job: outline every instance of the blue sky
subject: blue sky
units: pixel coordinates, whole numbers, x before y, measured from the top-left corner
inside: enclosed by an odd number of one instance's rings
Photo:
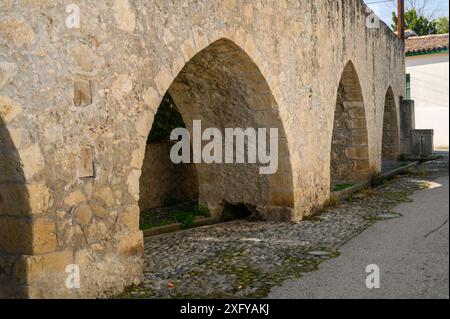
[[[397,11],[397,0],[393,0],[389,1],[389,0],[382,2],[384,0],[364,0],[365,3],[369,5],[369,6],[382,20],[386,22],[386,24],[390,26],[392,22],[392,11]],[[449,16],[449,4],[447,0],[415,0],[419,2],[423,1],[427,1],[430,9],[435,12],[435,17],[445,16]]]

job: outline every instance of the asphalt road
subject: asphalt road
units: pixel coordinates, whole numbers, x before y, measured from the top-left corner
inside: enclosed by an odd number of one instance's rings
[[[287,281],[281,286],[272,289],[269,298],[305,299],[316,298],[324,299],[329,298],[371,298],[449,298],[449,181],[448,171],[433,180],[434,188],[415,192],[412,197],[413,202],[402,204],[396,207],[395,211],[403,215],[403,217],[378,222],[345,245],[341,249],[341,255],[337,258],[329,260],[321,264],[318,271],[307,274],[301,279]],[[371,264],[376,264],[380,270],[380,288],[367,289],[366,284],[367,279],[366,267]]]

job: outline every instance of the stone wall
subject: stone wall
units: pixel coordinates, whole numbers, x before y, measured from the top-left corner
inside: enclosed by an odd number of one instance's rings
[[[170,158],[170,149],[173,143],[153,143],[147,145],[140,180],[140,195],[139,206],[141,212],[145,212],[151,209],[164,206],[168,200],[173,201],[173,200],[182,202],[187,201],[198,202],[198,179],[196,169],[194,164],[173,164]]]
[[[401,100],[400,105],[400,110],[401,114],[400,117],[401,121],[400,126],[400,136],[401,154],[413,154],[413,141],[412,143],[413,136],[413,132],[415,129],[415,104],[413,100]]]
[[[139,227],[139,183],[145,155],[147,137],[162,97],[169,88],[186,124],[199,117],[207,125],[256,125],[278,127],[280,132],[280,161],[277,175],[262,177],[257,175],[254,167],[198,167],[200,200],[213,206],[222,202],[258,204],[261,212],[268,219],[297,221],[322,205],[329,196],[331,146],[337,92],[344,68],[351,61],[359,80],[367,124],[368,160],[372,169],[379,170],[381,165],[383,118],[387,87],[391,86],[395,97],[405,96],[404,46],[384,24],[379,28],[367,28],[367,8],[358,0],[333,1],[323,0],[290,1],[270,0],[179,1],[115,0],[86,0],[78,3],[81,16],[80,28],[67,28],[66,0],[5,0],[0,3],[0,106],[2,151],[0,165],[0,295],[30,297],[98,297],[117,293],[127,286],[141,281],[143,240]],[[81,289],[69,289],[65,286],[66,268],[70,264],[79,265],[81,273]]]
[[[395,97],[391,87],[389,87],[386,96],[384,112],[383,128],[382,151],[382,160],[397,160],[400,154],[400,133],[397,112],[397,106],[396,97]]]
[[[226,163],[224,149],[219,163],[197,163],[199,190],[199,202],[207,204],[215,215],[221,211],[224,203],[243,204],[256,207],[260,214],[269,219],[291,220],[295,214],[292,189],[292,173],[284,128],[278,113],[278,107],[265,80],[254,63],[244,51],[229,40],[222,39],[215,42],[191,59],[174,80],[169,91],[183,118],[184,123],[193,136],[193,120],[201,120],[202,129],[213,128],[219,129],[222,135],[222,142],[225,142],[225,128],[278,128],[279,142],[278,150],[279,154],[278,171],[273,175],[263,175],[259,173],[259,163],[252,164],[235,163],[236,153],[233,159],[234,164]],[[248,148],[244,148],[244,157],[248,159]]]
[[[364,102],[358,77],[353,65],[350,62],[345,68],[338,89],[334,118],[330,167],[331,165],[331,180],[332,184],[338,184],[346,182],[353,182],[367,179],[371,170],[369,155],[367,126]]]
[[[434,149],[434,129],[415,129],[412,133],[412,154],[420,156],[425,157],[433,155]]]

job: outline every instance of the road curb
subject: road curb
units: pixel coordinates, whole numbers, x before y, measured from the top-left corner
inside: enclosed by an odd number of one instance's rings
[[[198,218],[194,220],[191,226],[187,229],[183,228],[181,223],[170,224],[149,229],[143,231],[144,237],[151,237],[159,235],[168,233],[181,231],[204,226],[212,225],[220,222],[221,220],[215,217],[201,217],[203,218]]]

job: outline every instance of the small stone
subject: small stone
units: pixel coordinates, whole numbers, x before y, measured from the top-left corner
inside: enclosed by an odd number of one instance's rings
[[[10,122],[14,119],[21,113],[22,113],[22,106],[19,104],[11,100],[9,97],[5,96],[0,96],[0,118],[8,124]]]
[[[45,167],[45,160],[43,156],[39,144],[34,144],[29,147],[21,151],[21,158],[24,165],[23,168],[24,173],[27,180],[30,180],[37,174]]]
[[[25,45],[30,44],[35,39],[35,34],[32,28],[29,24],[24,21],[21,21],[13,17],[8,17],[0,22],[0,34],[4,34],[3,35],[7,42],[16,45],[17,47],[21,47]]]
[[[40,184],[32,184],[28,186],[28,189],[30,208],[33,214],[39,213],[43,213],[48,209],[49,203],[50,194],[48,188],[42,183],[38,183]]]
[[[81,191],[78,190],[73,192],[70,195],[65,198],[65,203],[70,206],[75,206],[80,203],[86,201],[86,197],[85,196]]]
[[[38,219],[33,221],[32,227],[33,237],[34,238],[33,243],[33,254],[41,254],[53,251],[55,250],[57,242],[56,237],[56,227],[54,222],[48,220],[43,218]]]
[[[327,251],[311,251],[307,253],[314,256],[327,256],[331,255],[331,253]]]
[[[80,107],[84,107],[92,104],[92,93],[91,82],[87,80],[77,79],[74,83],[74,96],[73,103],[74,101],[74,106]]]
[[[377,216],[378,218],[385,219],[393,219],[403,217],[399,214],[393,213],[383,213],[385,214],[381,214]]]
[[[161,98],[157,91],[152,87],[148,87],[143,94],[143,96],[142,96],[145,103],[152,108],[156,109],[160,105],[161,101]]]
[[[110,187],[103,187],[96,193],[95,197],[103,201],[106,205],[110,207],[114,205],[115,201],[114,195]]]
[[[136,25],[136,15],[129,3],[128,0],[115,0],[113,7],[113,15],[117,24],[118,28],[129,33],[133,33],[135,29]]]
[[[94,150],[92,147],[88,146],[80,146],[80,152],[78,166],[78,177],[81,178],[93,178],[94,176]]]
[[[16,64],[3,61],[0,61],[0,88],[4,85],[8,83],[17,73],[18,69]]]
[[[128,95],[131,91],[133,87],[133,82],[131,77],[127,74],[120,74],[113,83],[112,86],[112,93],[115,98],[119,101],[121,100]]]
[[[84,226],[88,225],[92,217],[92,211],[89,206],[85,205],[78,208],[77,209],[75,213],[75,218],[76,216],[77,221],[80,225]]]

